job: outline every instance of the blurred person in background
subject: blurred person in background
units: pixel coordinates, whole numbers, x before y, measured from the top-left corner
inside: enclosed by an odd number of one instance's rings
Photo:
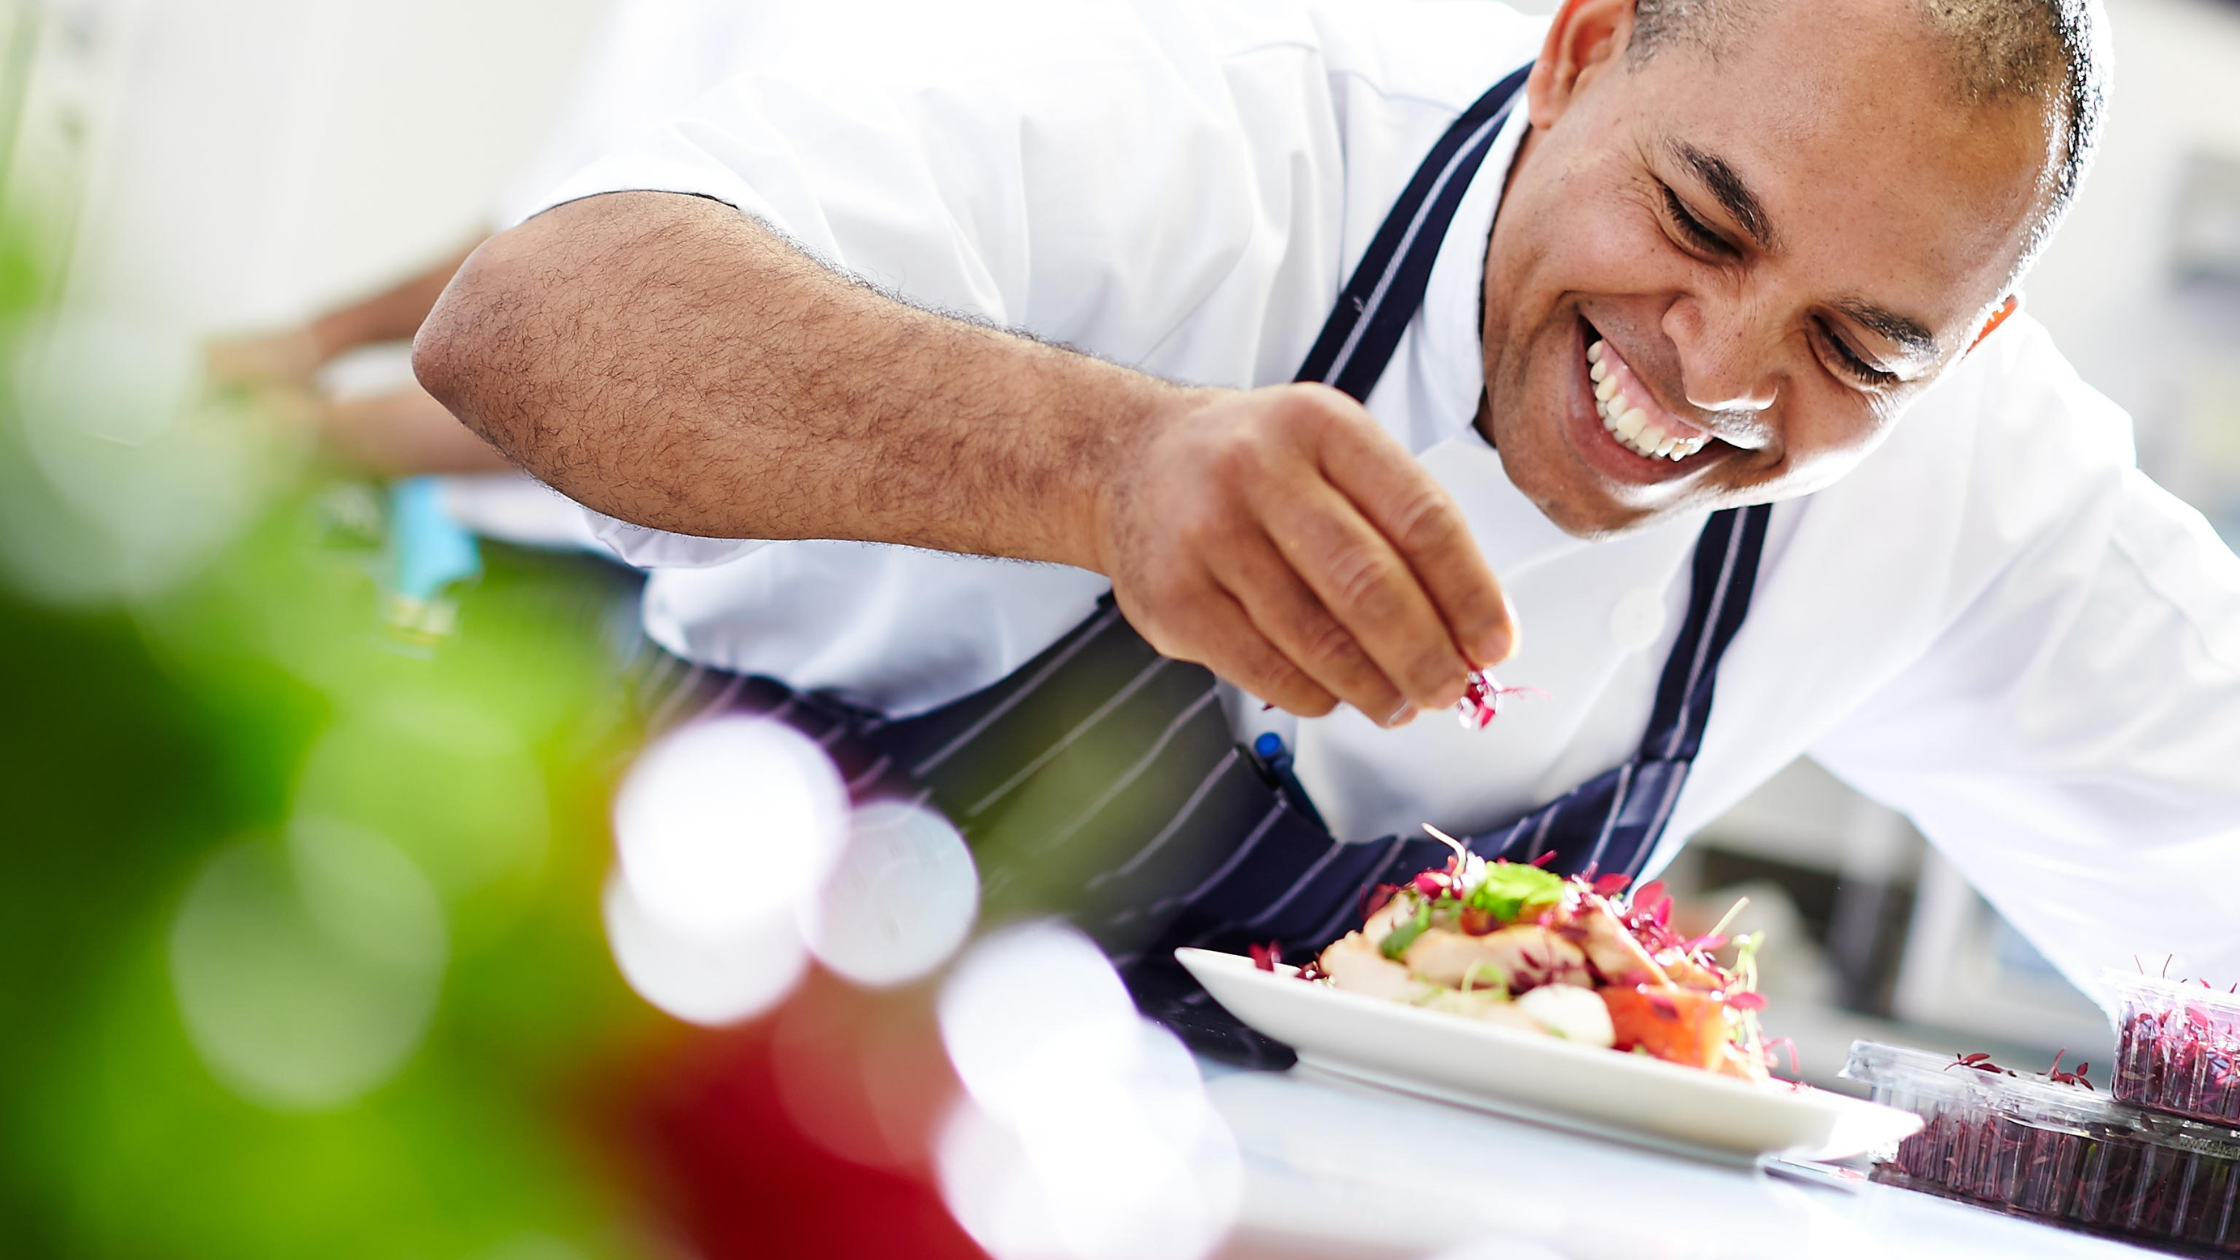
[[[996,915],[1065,906],[1101,937],[1146,1006],[1214,1050],[1280,1057],[1222,1022],[1166,960],[1176,944],[1317,946],[1349,927],[1366,890],[1445,859],[1415,826],[1434,821],[1484,854],[1636,876],[1802,751],[1916,820],[2008,917],[2088,990],[2097,966],[2175,950],[2197,971],[2240,970],[2229,889],[2240,884],[2240,566],[2199,517],[2136,472],[2125,417],[2081,382],[2018,304],[2020,282],[2074,196],[2096,141],[2107,65],[2099,10],[2085,1],[1568,0],[1549,24],[1491,5],[989,3],[837,20],[828,57],[758,60],[646,142],[588,167],[471,257],[418,338],[419,379],[475,430],[592,512],[597,532],[652,575],[645,622],[708,692],[677,712],[780,711],[835,751],[857,794],[930,797],[974,840]],[[1546,691],[1482,731],[1435,720],[1505,661],[1504,679]]]
[[[356,352],[408,343],[478,240],[376,294],[345,303],[292,327],[214,339],[206,348],[206,374],[213,387],[251,390],[272,412],[308,429],[326,455],[348,468],[393,479],[439,475],[430,486],[444,516],[476,534],[526,545],[606,551],[585,529],[579,509],[549,492],[456,419],[400,367],[374,361],[353,372],[337,364]],[[540,196],[561,179],[669,117],[729,75],[756,7],[731,0],[617,0],[608,11],[570,90],[563,112],[530,168],[493,209],[492,224],[511,225],[541,206]]]

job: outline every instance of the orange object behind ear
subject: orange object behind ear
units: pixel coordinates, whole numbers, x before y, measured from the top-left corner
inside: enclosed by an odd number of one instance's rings
[[[2020,295],[2010,294],[1988,319],[1976,338],[1969,347],[1970,352],[1977,347],[2014,313],[2020,308]]]

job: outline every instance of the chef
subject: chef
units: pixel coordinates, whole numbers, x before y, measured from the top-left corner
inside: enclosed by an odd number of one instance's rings
[[[1065,903],[1115,952],[1147,1008],[1189,1029],[1196,997],[1159,967],[1174,944],[1278,940],[1296,952],[1346,929],[1365,889],[1439,860],[1426,821],[1492,855],[1636,877],[1802,752],[1907,815],[2072,979],[2173,950],[2192,974],[2240,975],[2240,564],[2197,516],[2135,471],[2126,417],[2079,381],[2016,296],[2089,165],[2107,73],[2101,16],[2089,0],[1567,0],[1551,20],[1437,0],[978,0],[845,13],[829,54],[753,65],[639,147],[588,166],[467,263],[418,339],[419,379],[475,431],[584,506],[624,558],[652,568],[647,629],[712,683],[677,712],[748,707],[804,725],[835,750],[858,793],[908,792],[945,810],[974,842],[998,910]],[[1482,665],[1516,688],[1484,730],[1451,714]]]

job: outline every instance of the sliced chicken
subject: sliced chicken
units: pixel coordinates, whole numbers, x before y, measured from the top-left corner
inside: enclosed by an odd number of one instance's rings
[[[1412,1001],[1423,994],[1426,988],[1423,982],[1410,975],[1407,967],[1385,956],[1362,932],[1354,932],[1325,948],[1319,960],[1320,967],[1336,988],[1373,997],[1401,1001]]]
[[[1460,1015],[1480,1021],[1542,1036],[1547,1031],[1544,1025],[1523,1010],[1520,1003],[1510,1001],[1499,991],[1466,993],[1454,990],[1439,989],[1424,1007]],[[1585,990],[1566,990],[1578,992],[1600,1005],[1592,992]]]
[[[1664,985],[1670,982],[1667,973],[1624,925],[1605,898],[1589,893],[1567,908],[1573,927],[1585,933],[1581,945],[1587,957],[1608,983],[1628,986],[1641,984]]]
[[[1402,960],[1412,972],[1426,980],[1452,988],[1461,988],[1467,979],[1474,988],[1504,985],[1514,994],[1545,984],[1591,985],[1585,954],[1578,945],[1546,928],[1535,925],[1513,925],[1481,937],[1439,928],[1429,929],[1407,948]]]

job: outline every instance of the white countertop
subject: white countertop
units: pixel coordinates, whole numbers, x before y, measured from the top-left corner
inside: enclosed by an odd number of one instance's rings
[[[1872,1183],[1852,1189],[1804,1184],[1754,1170],[1688,1159],[1395,1093],[1298,1068],[1286,1073],[1242,1072],[1206,1064],[1208,1094],[1236,1136],[1245,1164],[1244,1194],[1239,1225],[1221,1260],[1341,1257],[1515,1257],[1519,1260],[1794,1260],[1955,1257],[2043,1260],[2140,1255],[2130,1246]]]

